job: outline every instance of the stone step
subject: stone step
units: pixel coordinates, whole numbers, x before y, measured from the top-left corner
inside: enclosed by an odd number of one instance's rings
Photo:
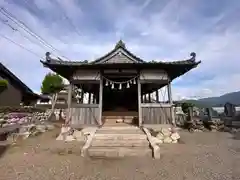
[[[109,126],[104,126],[99,129],[99,131],[104,130],[137,130],[135,129],[140,130],[139,128],[140,127],[127,125],[123,126],[125,125],[117,126],[112,125],[114,126],[107,125]]]
[[[149,143],[146,139],[144,140],[105,140],[93,139],[91,146],[94,147],[149,147]]]
[[[103,116],[103,118],[108,119],[132,119],[136,116]]]
[[[121,130],[99,130],[95,133],[100,134],[137,134],[141,135],[145,133],[144,132],[140,130],[136,129],[137,130],[126,130],[128,129],[124,130],[125,129]]]
[[[105,157],[114,158],[119,157],[136,156],[152,156],[152,151],[150,148],[136,147],[129,147],[131,148],[123,147],[92,147],[88,149],[88,155],[91,157]]]
[[[108,118],[103,118],[103,121],[106,123],[113,123],[111,124],[116,123],[124,122],[127,123],[132,123],[134,118],[132,117],[106,117]]]
[[[144,134],[109,134],[103,133],[105,134],[97,133],[96,132],[94,139],[105,140],[146,140],[147,138],[148,137]]]

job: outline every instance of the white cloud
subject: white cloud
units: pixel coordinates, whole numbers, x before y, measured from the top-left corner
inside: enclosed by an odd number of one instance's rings
[[[239,11],[235,11],[240,7],[240,3],[236,2],[229,3],[228,7],[223,7],[218,11],[217,6],[210,10],[219,12],[213,16],[205,16],[206,12],[200,9],[199,1],[185,1],[173,0],[166,3],[155,0],[138,1],[138,4],[128,1],[94,1],[78,2],[74,0],[66,1],[58,1],[64,9],[65,12],[77,28],[81,35],[80,37],[67,20],[63,18],[63,12],[56,7],[51,1],[41,0],[33,0],[37,6],[44,14],[32,14],[22,5],[17,4],[12,1],[5,1],[0,3],[2,5],[13,14],[23,21],[62,53],[55,52],[55,54],[67,56],[68,58],[76,60],[91,60],[103,55],[113,48],[116,42],[120,38],[126,41],[126,45],[132,52],[146,60],[151,60],[155,59],[164,61],[185,59],[189,57],[190,52],[195,51],[197,54],[197,59],[202,60],[202,64],[197,68],[176,80],[173,86],[173,91],[175,99],[190,97],[201,97],[214,96],[231,91],[236,91],[240,89],[238,81],[240,77],[238,57],[238,48],[240,44],[240,25],[236,20],[232,21]],[[1,24],[0,29],[1,33],[37,53],[40,57],[37,57],[10,43],[0,37],[0,48],[5,50],[1,55],[1,61],[34,90],[40,89],[41,81],[46,73],[49,71],[40,64],[39,59],[44,55],[46,51],[25,39],[19,32],[14,32],[8,27]],[[183,82],[189,82],[189,85]],[[0,17],[5,17],[0,14]],[[98,7],[102,4],[101,8]]]

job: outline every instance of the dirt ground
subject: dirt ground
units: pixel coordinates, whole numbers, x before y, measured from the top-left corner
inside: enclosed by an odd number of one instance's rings
[[[162,146],[162,155],[160,160],[155,160],[148,157],[129,158],[117,159],[96,159],[84,158],[80,156],[80,151],[82,144],[76,142],[72,143],[66,143],[54,140],[58,134],[59,128],[50,132],[45,133],[37,137],[30,138],[6,149],[2,148],[2,153],[0,159],[0,180],[71,180],[75,179],[82,180],[117,180],[129,179],[165,180],[235,180],[240,179],[240,134],[234,136],[228,133],[199,132],[191,134],[187,132],[180,132],[181,138],[181,144],[171,144]]]

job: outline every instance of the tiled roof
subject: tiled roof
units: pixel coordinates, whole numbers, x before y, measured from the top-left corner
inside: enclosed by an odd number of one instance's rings
[[[46,65],[48,64],[55,65],[65,65],[76,66],[89,65],[89,66],[97,64],[96,63],[96,61],[91,62],[75,61],[68,61],[52,59],[48,59],[50,60],[44,61],[41,60],[42,63]],[[143,61],[140,63],[145,64],[173,64],[180,65],[195,64],[199,64],[199,62],[196,62],[195,59],[196,55],[195,53],[191,53],[192,58],[185,60],[180,60],[167,62],[165,61],[152,61],[146,62],[148,61]]]
[[[0,64],[0,76],[2,73],[2,76],[4,76],[8,78],[7,80],[13,81],[9,83],[15,84],[18,88],[19,86],[20,90],[24,93],[28,93],[31,94],[36,95],[32,90],[17,77],[6,67],[1,63]]]
[[[96,60],[91,62],[86,61],[65,61],[59,58],[58,59],[54,59],[50,57],[50,53],[46,53],[46,61],[41,61],[44,66],[49,68],[66,78],[69,78],[76,69],[86,68],[87,69],[93,68],[97,69],[104,68],[139,68],[160,69],[165,69],[169,74],[171,79],[173,79],[184,74],[185,73],[198,65],[201,61],[196,62],[196,53],[192,52],[189,59],[173,61],[169,62],[157,61],[148,61],[150,62],[145,61],[131,53],[126,47],[124,42],[120,40],[116,45],[114,49],[105,55]],[[126,56],[132,60],[131,63],[125,63],[122,61],[115,61],[108,63],[104,63],[113,57],[119,52],[123,52]]]

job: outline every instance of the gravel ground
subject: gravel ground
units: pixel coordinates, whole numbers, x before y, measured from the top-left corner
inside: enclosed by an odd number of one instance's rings
[[[56,141],[57,130],[46,133],[38,137],[30,138],[7,149],[0,159],[0,179],[3,180],[68,180],[72,179],[93,180],[117,180],[129,179],[165,180],[231,180],[235,180],[240,179],[240,135],[233,138],[231,134],[227,133],[212,133],[208,132],[191,134],[187,132],[180,132],[182,141],[180,144],[165,145],[162,149],[162,156],[160,160],[155,160],[147,157],[116,159],[98,159],[82,158],[79,151],[83,144],[73,143],[67,143]]]

